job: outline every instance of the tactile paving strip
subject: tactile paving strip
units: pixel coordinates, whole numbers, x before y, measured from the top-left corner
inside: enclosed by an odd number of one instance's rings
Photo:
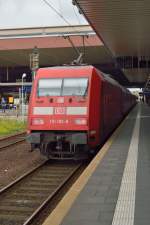
[[[112,225],[133,225],[134,223],[134,217],[135,203],[136,183],[136,173],[137,169],[138,151],[139,135],[140,127],[140,110],[137,116],[131,141],[130,145],[127,159],[121,184],[119,195],[114,215]]]

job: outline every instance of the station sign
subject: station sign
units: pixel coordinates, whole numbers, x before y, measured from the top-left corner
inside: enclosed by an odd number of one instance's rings
[[[31,92],[31,88],[33,87],[30,86],[23,86],[23,93],[30,93]]]
[[[9,103],[13,103],[14,101],[14,97],[10,96],[12,97],[8,97],[8,101]]]

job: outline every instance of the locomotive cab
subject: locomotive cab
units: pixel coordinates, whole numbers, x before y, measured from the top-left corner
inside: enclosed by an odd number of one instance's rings
[[[28,119],[28,135],[27,139],[31,144],[32,149],[39,148],[42,154],[46,155],[48,158],[69,159],[87,158],[89,149],[88,146],[88,130],[89,98],[91,77],[89,71],[78,69],[78,68],[74,70],[70,68],[68,69],[62,67],[61,69],[56,68],[40,69],[37,73],[34,83],[30,100]]]

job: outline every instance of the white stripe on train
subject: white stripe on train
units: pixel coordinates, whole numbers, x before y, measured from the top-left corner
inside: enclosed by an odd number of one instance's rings
[[[66,106],[65,111],[64,113],[60,113],[60,115],[64,114],[69,115],[87,115],[87,107],[67,107]],[[53,115],[57,114],[55,112],[55,109],[58,107],[53,108],[55,107],[34,107],[33,110],[33,115]],[[58,114],[59,114],[58,110],[57,113]]]

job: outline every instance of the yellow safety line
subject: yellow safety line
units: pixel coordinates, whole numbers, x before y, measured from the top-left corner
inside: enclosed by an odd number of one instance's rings
[[[115,139],[118,135],[120,130],[124,123],[126,119],[126,117],[121,124],[113,134],[104,145],[101,149],[100,151],[94,158],[78,179],[73,185],[70,189],[62,199],[57,206],[52,212],[49,216],[44,222],[43,225],[60,225],[64,218],[67,213],[71,207],[75,200],[82,190],[97,167],[102,160]]]

